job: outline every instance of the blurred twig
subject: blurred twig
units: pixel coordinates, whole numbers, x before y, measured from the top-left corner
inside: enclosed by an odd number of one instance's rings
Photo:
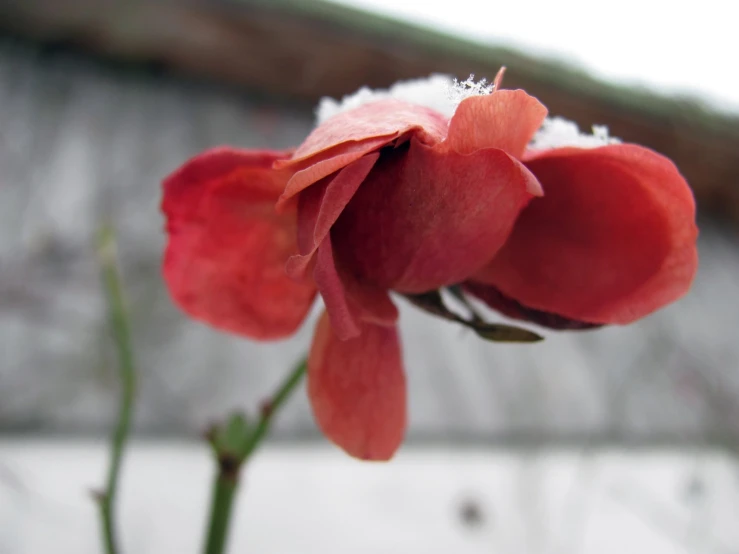
[[[97,254],[101,269],[104,292],[107,301],[109,322],[117,352],[119,373],[121,382],[121,396],[117,423],[113,434],[111,446],[111,456],[105,490],[98,495],[102,522],[104,546],[106,554],[118,554],[118,550],[114,521],[116,496],[124,448],[129,432],[135,393],[136,379],[134,359],[127,313],[118,268],[114,232],[108,224],[100,230],[97,246]]]
[[[218,470],[213,486],[211,507],[208,526],[208,532],[203,552],[207,554],[222,554],[225,550],[233,502],[236,495],[241,467],[257,449],[268,432],[272,420],[274,416],[296,388],[307,369],[307,360],[303,359],[287,376],[273,396],[261,406],[259,421],[253,427],[242,414],[233,414],[224,425],[214,427],[208,431],[208,439],[212,447],[218,466]]]

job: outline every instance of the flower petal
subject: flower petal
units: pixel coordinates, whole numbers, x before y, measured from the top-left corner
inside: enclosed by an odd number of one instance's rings
[[[489,261],[506,240],[518,214],[532,196],[527,189],[538,188],[536,180],[524,166],[500,150],[481,150],[469,155],[440,151],[412,139],[408,145],[384,151],[375,167],[344,210],[331,232],[338,260],[360,281],[405,293],[419,293],[462,281]]]
[[[316,254],[313,276],[323,299],[332,324],[336,334],[342,341],[357,336],[360,332],[360,321],[369,322],[378,325],[393,326],[398,317],[398,311],[390,299],[387,291],[370,284],[361,283],[336,263],[331,239],[328,235],[321,244]]]
[[[333,178],[327,186],[325,195],[322,200],[313,233],[315,244],[319,244],[326,236],[345,208],[368,175],[380,156],[377,151],[366,156],[346,167]]]
[[[461,102],[450,122],[445,146],[459,153],[468,154],[484,148],[498,148],[515,158],[520,158],[524,152],[527,145],[540,127],[547,114],[547,109],[535,98],[520,90],[499,90],[487,95],[469,97]]]
[[[278,211],[294,196],[312,184],[371,152],[391,143],[403,135],[411,133],[419,140],[427,144],[435,144],[441,141],[446,134],[448,119],[441,114],[425,107],[394,99],[382,99],[338,114],[317,127],[298,148],[291,159],[278,162],[277,168],[288,168],[295,172],[278,202]]]
[[[546,192],[545,196],[534,200],[522,213],[506,245],[476,279],[496,287],[505,295],[530,308],[581,321],[624,324],[634,321],[679,298],[689,289],[697,267],[695,204],[689,187],[672,162],[651,150],[633,145],[611,145],[593,149],[564,148],[540,152],[528,157],[527,165],[540,181]]]
[[[406,383],[398,335],[395,328],[363,324],[361,335],[349,340],[341,340],[335,334],[325,312],[317,325],[308,363],[308,394],[317,424],[326,436],[352,456],[366,460],[387,460],[392,457],[402,442],[406,427]]]
[[[305,255],[315,250],[324,239],[346,206],[369,173],[379,157],[379,153],[375,152],[367,155],[345,167],[331,178],[327,178],[306,190],[299,196],[298,213],[298,240],[301,254]]]
[[[346,340],[358,336],[360,332],[359,322],[355,312],[350,306],[344,285],[336,267],[330,237],[318,248],[314,272],[314,279],[324,301],[332,326],[340,340]]]
[[[163,212],[166,216],[169,239],[165,253],[163,273],[171,295],[180,308],[192,317],[224,330],[262,340],[282,338],[293,333],[302,322],[314,299],[316,291],[313,283],[296,283],[287,276],[284,269],[288,257],[297,252],[296,235],[296,210],[280,215],[275,213],[274,204],[290,174],[271,169],[272,163],[286,154],[278,152],[252,152],[221,148],[202,153],[164,180]]]
[[[288,169],[297,170],[288,181],[282,194],[279,198],[276,205],[278,213],[287,208],[294,200],[295,196],[321,180],[377,150],[396,138],[396,136],[369,139],[364,141],[347,143],[327,154],[323,154],[303,163],[305,167],[284,165]],[[282,164],[275,167],[281,168]]]
[[[163,183],[164,191],[162,202],[162,209],[167,216],[171,218],[175,215],[186,217],[196,212],[202,199],[206,197],[204,185],[216,178],[224,176],[240,169],[249,168],[256,170],[261,168],[266,170],[270,169],[276,160],[284,159],[290,156],[290,151],[264,151],[251,150],[247,151],[224,147],[217,147],[206,151],[191,159],[168,177]],[[278,190],[281,185],[281,181],[274,180],[261,183],[269,189],[273,186],[273,191],[279,194]],[[177,224],[168,219],[167,225]]]
[[[354,109],[336,115],[317,127],[296,150],[288,163],[293,164],[312,157],[321,152],[351,141],[363,141],[371,138],[386,137],[397,137],[410,131],[415,131],[417,138],[427,144],[434,144],[444,139],[448,123],[447,118],[440,113],[426,107],[394,99],[384,99],[362,105]]]
[[[559,330],[583,330],[597,328],[603,325],[565,318],[557,314],[532,309],[504,295],[495,287],[472,281],[467,281],[462,286],[464,291],[482,301],[491,308],[511,318],[535,323],[541,326]]]

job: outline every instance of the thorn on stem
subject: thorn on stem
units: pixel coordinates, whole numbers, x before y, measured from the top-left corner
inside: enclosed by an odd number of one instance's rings
[[[210,424],[202,431],[201,435],[202,439],[214,446],[216,438],[217,430],[217,424]]]
[[[271,399],[266,399],[261,402],[260,407],[260,412],[263,418],[267,418],[271,416],[274,408],[273,403]]]

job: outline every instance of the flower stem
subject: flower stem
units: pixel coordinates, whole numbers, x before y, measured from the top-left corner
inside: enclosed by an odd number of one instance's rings
[[[129,435],[135,393],[136,379],[134,359],[130,336],[130,330],[118,268],[114,231],[106,224],[101,230],[98,238],[97,253],[102,275],[103,288],[107,303],[109,323],[117,351],[119,376],[121,381],[121,393],[117,423],[111,441],[111,456],[105,490],[98,495],[102,524],[104,547],[106,554],[115,554],[119,553],[114,522],[115,518],[115,504],[121,467],[125,444]]]
[[[237,490],[238,480],[237,475],[229,475],[220,470],[214,482],[213,491],[212,504],[208,534],[204,551],[205,554],[220,554],[224,552],[226,543],[234,498]]]
[[[243,415],[237,414],[232,415],[226,424],[212,428],[207,434],[216,458],[218,468],[213,487],[208,529],[205,545],[203,550],[204,554],[223,554],[225,550],[233,505],[236,496],[241,468],[261,444],[269,430],[272,419],[297,387],[307,368],[307,360],[303,359],[289,374],[269,400],[262,405],[258,422],[252,427]]]
[[[259,445],[269,429],[273,417],[289,397],[301,380],[307,369],[307,359],[303,358],[296,366],[293,370],[281,384],[270,400],[262,405],[259,422],[250,438],[246,443],[242,454],[242,462],[250,457]]]

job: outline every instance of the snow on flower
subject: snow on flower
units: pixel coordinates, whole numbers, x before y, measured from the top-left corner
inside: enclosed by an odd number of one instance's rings
[[[561,117],[545,118],[541,128],[537,131],[529,145],[529,150],[544,150],[569,146],[576,146],[582,148],[594,148],[611,144],[621,144],[620,139],[609,136],[608,127],[601,125],[593,125],[591,134],[585,134],[580,131],[576,123],[567,120]]]
[[[322,98],[316,110],[317,123],[321,124],[331,117],[343,112],[354,109],[362,105],[380,100],[391,98],[417,105],[427,107],[447,117],[451,117],[462,100],[474,96],[481,96],[491,94],[495,87],[495,83],[489,83],[484,79],[475,82],[474,75],[470,75],[467,80],[461,82],[447,75],[434,74],[429,77],[402,81],[397,82],[388,89],[371,89],[364,87],[352,94],[346,96],[340,101],[326,97]]]

